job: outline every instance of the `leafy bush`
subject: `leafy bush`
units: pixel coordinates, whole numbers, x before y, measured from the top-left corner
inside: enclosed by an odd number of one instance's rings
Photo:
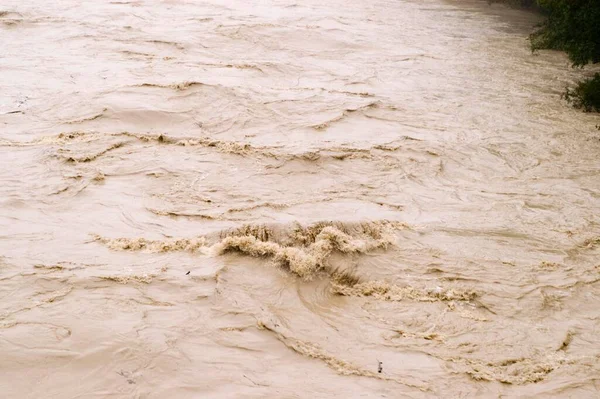
[[[575,66],[583,66],[590,62],[595,63],[600,62],[600,1],[596,0],[537,0],[539,6],[547,12],[547,20],[540,28],[530,36],[533,50],[542,49],[554,49],[566,51]]]
[[[586,112],[600,112],[600,73],[596,73],[594,77],[585,80],[578,83],[576,87],[572,89],[568,88],[563,96],[569,103],[573,104],[574,107],[582,109]]]

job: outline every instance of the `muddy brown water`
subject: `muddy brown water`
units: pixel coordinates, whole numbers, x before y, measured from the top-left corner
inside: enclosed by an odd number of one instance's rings
[[[0,392],[2,398],[193,398],[216,397],[261,398],[597,397],[600,372],[600,135],[597,116],[580,113],[560,101],[561,90],[588,72],[570,69],[565,55],[548,51],[532,56],[525,38],[538,17],[476,1],[407,0],[343,1],[38,1],[4,0],[0,6]]]

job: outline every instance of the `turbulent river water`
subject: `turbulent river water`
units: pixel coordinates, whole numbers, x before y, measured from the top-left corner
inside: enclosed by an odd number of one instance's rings
[[[600,137],[597,117],[574,110],[560,100],[560,92],[587,72],[570,68],[565,55],[554,52],[531,54],[525,37],[539,19],[533,14],[489,5],[484,1],[402,0],[269,0],[3,1],[0,5],[0,390],[1,398],[242,398],[385,397],[389,398],[468,397],[598,397],[600,373]]]

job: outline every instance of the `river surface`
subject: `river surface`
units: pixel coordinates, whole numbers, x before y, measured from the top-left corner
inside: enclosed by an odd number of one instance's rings
[[[588,72],[570,68],[566,55],[552,51],[531,55],[526,38],[539,17],[477,1],[409,0],[137,1],[3,0],[0,6],[0,392],[1,398],[321,398],[599,397],[600,379],[600,137],[597,116],[581,113],[561,101],[559,93]]]

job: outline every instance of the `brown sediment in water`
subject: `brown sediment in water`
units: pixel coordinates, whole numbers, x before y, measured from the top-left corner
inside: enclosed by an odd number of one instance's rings
[[[127,143],[119,142],[110,146],[105,149],[93,154],[80,156],[65,156],[65,160],[68,162],[85,163],[93,161],[109,152],[123,147]]]
[[[337,373],[344,376],[354,376],[371,378],[398,383],[404,385],[424,391],[428,391],[427,387],[418,385],[372,371],[361,368],[353,364],[335,357],[329,354],[317,345],[309,342],[305,342],[285,335],[283,331],[285,329],[272,322],[259,320],[257,323],[257,327],[274,333],[278,339],[295,352],[303,356],[319,360],[323,362]]]
[[[146,250],[152,252],[192,251],[192,252],[201,250],[205,245],[205,238],[201,237],[188,239],[151,240],[143,238],[135,238],[131,239],[127,238],[120,238],[110,239],[95,235],[94,240],[99,242],[114,250],[120,250],[135,251]]]
[[[220,152],[243,156],[270,158],[284,162],[299,160],[312,162],[332,160],[361,159],[371,160],[379,158],[377,151],[390,152],[395,152],[402,148],[400,145],[386,144],[375,145],[370,148],[332,147],[296,153],[281,152],[281,146],[255,146],[249,143],[219,140],[203,137],[194,138],[190,137],[176,137],[163,134],[155,134],[124,132],[113,133],[85,132],[77,132],[63,133],[53,136],[48,136],[28,142],[7,142],[1,145],[10,146],[36,146],[50,144],[65,145],[63,144],[101,142],[121,137],[125,137],[147,143],[152,142],[169,145],[174,145],[186,147],[194,147],[213,148]],[[111,151],[129,145],[130,143],[122,141],[111,144],[102,150],[90,155],[66,155],[62,154],[65,150],[72,151],[71,147],[60,147],[58,151],[59,156],[69,162],[91,162]]]
[[[389,301],[394,301],[411,300],[427,302],[440,301],[469,301],[475,299],[478,295],[474,292],[469,290],[449,289],[444,289],[440,287],[426,290],[408,286],[398,286],[382,281],[370,281],[349,285],[336,282],[332,283],[332,292],[338,295],[346,296],[365,297],[371,297],[382,300]]]
[[[536,15],[476,0],[280,2],[217,1],[189,2],[156,1],[56,2],[4,0],[0,12],[3,87],[0,114],[0,387],[3,397],[268,397],[594,397],[600,368],[599,318],[600,154],[596,115],[577,113],[559,100],[561,90],[588,72],[566,67],[565,54],[544,51],[532,55],[525,38],[539,20]]]
[[[530,359],[521,358],[523,359],[512,359],[504,361],[492,363],[487,363],[479,361],[464,361],[467,368],[464,372],[476,381],[496,381],[507,384],[521,385],[535,383],[542,381],[565,361],[558,360],[552,360],[537,362]]]
[[[384,221],[378,222],[356,223],[320,222],[305,227],[298,224],[287,226],[247,225],[241,227],[191,239],[150,240],[142,238],[120,238],[112,239],[95,235],[93,239],[115,250],[162,252],[184,251],[210,253],[218,255],[235,252],[253,257],[273,260],[276,264],[289,270],[303,279],[309,280],[318,272],[325,268],[327,259],[334,252],[345,254],[364,254],[379,249],[384,249],[395,243],[394,230],[406,228],[404,223]]]

